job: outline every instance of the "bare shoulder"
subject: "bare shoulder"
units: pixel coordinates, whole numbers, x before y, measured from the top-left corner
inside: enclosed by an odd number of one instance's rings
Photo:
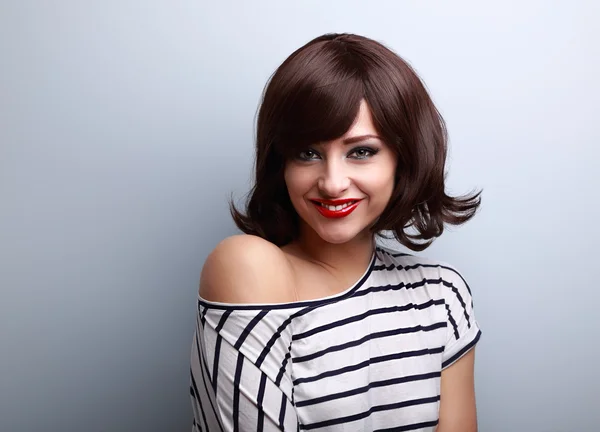
[[[207,258],[203,267],[200,280],[199,295],[205,300],[218,302],[243,304],[260,303],[277,303],[293,301],[294,295],[292,272],[289,262],[282,250],[275,245],[259,237],[250,235],[236,235],[227,238],[217,245]]]

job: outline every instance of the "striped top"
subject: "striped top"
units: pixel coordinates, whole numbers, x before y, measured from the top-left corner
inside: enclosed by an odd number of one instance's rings
[[[191,395],[194,414],[193,431],[320,431],[434,431],[439,417],[441,371],[460,358],[477,343],[481,333],[474,316],[471,292],[463,277],[452,266],[378,246],[367,271],[355,285],[341,293],[318,300],[276,304],[228,304],[198,300],[198,317],[191,357]]]

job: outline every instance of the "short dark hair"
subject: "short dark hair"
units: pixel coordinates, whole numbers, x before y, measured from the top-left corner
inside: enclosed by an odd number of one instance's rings
[[[357,116],[361,100],[365,99],[370,109],[374,124],[383,140],[398,156],[394,191],[386,208],[373,226],[372,231],[385,237],[383,231],[390,231],[400,243],[414,251],[424,250],[444,231],[444,224],[461,225],[473,217],[481,203],[481,191],[455,198],[447,195],[445,189],[445,164],[447,152],[447,134],[445,124],[418,75],[403,59],[379,42],[359,35],[343,33],[321,35],[292,53],[273,74],[265,87],[257,119],[256,138],[255,182],[247,200],[245,215],[230,202],[232,216],[239,229],[245,233],[259,236],[279,246],[285,245],[297,238],[299,231],[299,218],[290,200],[284,178],[285,163],[290,157],[309,145],[338,138],[347,132]]]

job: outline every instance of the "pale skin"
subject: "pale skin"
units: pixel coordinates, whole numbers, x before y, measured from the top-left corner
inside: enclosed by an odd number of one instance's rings
[[[373,224],[385,208],[392,194],[397,160],[394,153],[378,136],[367,105],[363,100],[355,122],[345,135],[333,141],[317,144],[286,164],[285,179],[291,201],[301,219],[301,234],[297,240],[281,248],[259,237],[247,235],[233,236],[222,241],[207,258],[201,274],[199,295],[206,300],[233,304],[264,303],[284,303],[321,298],[339,293],[356,282],[367,268],[372,255],[373,237],[368,228]],[[442,371],[439,422],[436,432],[477,432],[474,384],[474,348],[453,365]],[[339,220],[323,218],[311,200],[318,199],[360,199],[360,204],[350,216]]]

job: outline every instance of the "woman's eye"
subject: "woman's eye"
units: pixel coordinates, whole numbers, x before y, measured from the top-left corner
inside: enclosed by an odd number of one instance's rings
[[[350,154],[351,155],[355,155],[351,158],[358,159],[366,159],[372,156],[377,153],[377,151],[373,149],[367,148],[358,148],[353,150]]]
[[[310,150],[306,150],[302,151],[298,154],[298,158],[302,160],[313,160],[318,158],[318,154],[314,151],[309,149]]]

